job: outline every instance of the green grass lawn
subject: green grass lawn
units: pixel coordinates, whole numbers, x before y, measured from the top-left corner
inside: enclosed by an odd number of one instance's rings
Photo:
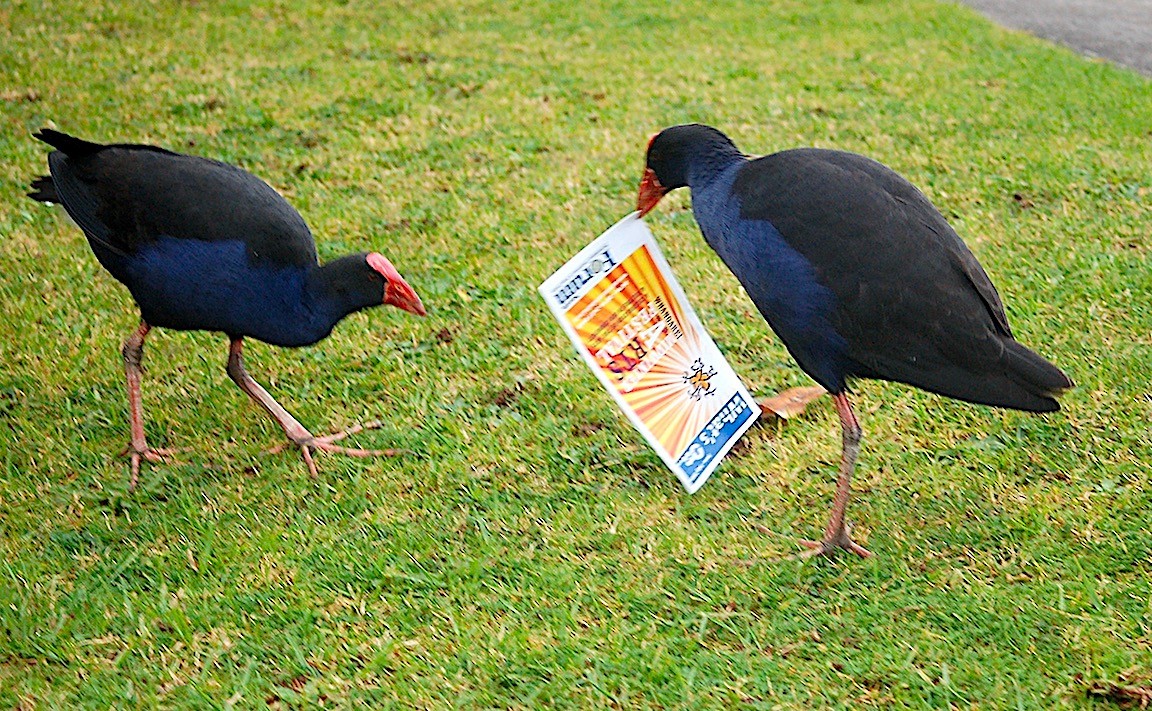
[[[1152,686],[1152,434],[1152,86],[1143,77],[995,27],[966,8],[924,0],[870,1],[481,3],[267,2],[85,2],[8,2],[0,10],[0,708],[270,707],[987,708],[1117,707],[1124,692]],[[798,419],[754,428],[699,494],[687,496],[577,358],[534,289],[558,265],[633,207],[648,135],[688,120],[715,124],[752,154],[809,144],[865,152],[908,176],[943,210],[998,284],[1018,337],[1068,371],[1079,385],[1047,418],[971,406],[885,383],[860,382],[856,398],[865,436],[850,516],[875,558],[774,563],[797,548],[786,538],[822,532],[834,482],[840,435],[832,403],[823,400]],[[313,227],[322,259],[369,248],[386,253],[424,298],[426,320],[384,308],[349,317],[326,342],[300,351],[250,344],[248,369],[314,432],[382,416],[388,424],[356,442],[412,450],[405,458],[367,461],[320,455],[317,481],[293,453],[265,454],[283,435],[225,376],[226,338],[160,331],[148,342],[143,396],[153,445],[193,448],[172,465],[145,466],[139,489],[127,492],[127,407],[118,345],[139,319],[127,292],[99,267],[79,231],[60,213],[22,197],[28,181],[45,170],[46,149],[28,135],[45,124],[98,141],[148,142],[237,163],[283,191]],[[761,395],[808,382],[698,234],[683,190],[663,202],[649,222],[706,325],[750,388]]]

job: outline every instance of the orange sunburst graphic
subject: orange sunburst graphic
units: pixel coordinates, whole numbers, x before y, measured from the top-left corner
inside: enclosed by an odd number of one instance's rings
[[[689,376],[701,357],[702,345],[695,329],[688,327],[684,309],[657,267],[647,246],[641,246],[619,264],[566,311],[566,317],[578,335],[581,343],[627,403],[644,422],[661,446],[673,457],[678,456],[700,430],[725,403],[718,398],[700,397],[698,385]]]

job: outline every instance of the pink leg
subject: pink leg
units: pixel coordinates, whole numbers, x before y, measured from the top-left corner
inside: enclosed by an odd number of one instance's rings
[[[397,455],[399,451],[394,449],[370,450],[342,447],[333,443],[361,430],[378,428],[382,424],[377,421],[351,427],[345,431],[322,437],[315,437],[297,420],[272,398],[264,388],[247,374],[242,357],[243,338],[236,338],[231,341],[227,371],[232,380],[250,397],[270,414],[284,430],[289,439],[300,449],[311,476],[315,478],[318,474],[312,455],[313,450],[332,452],[361,457]]]
[[[163,449],[152,449],[147,444],[145,435],[141,393],[141,384],[143,349],[144,341],[151,329],[150,325],[142,320],[137,330],[125,340],[121,352],[124,359],[129,399],[131,431],[131,441],[122,454],[131,453],[131,469],[130,490],[134,489],[138,481],[141,460],[146,460],[153,463],[162,461],[172,451]]]
[[[850,482],[858,453],[861,436],[861,429],[845,393],[833,394],[842,427],[842,453],[836,491],[829,521],[822,541],[803,541],[804,545],[812,549],[803,556],[831,555],[840,549],[848,550],[862,557],[868,557],[872,554],[868,550],[851,540],[845,518],[845,513],[850,494]]]

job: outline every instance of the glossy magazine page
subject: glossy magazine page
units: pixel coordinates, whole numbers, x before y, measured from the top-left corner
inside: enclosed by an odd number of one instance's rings
[[[700,488],[736,441],[758,417],[760,409],[721,354],[689,304],[645,223],[634,213],[615,224],[539,286],[542,295],[583,358],[627,416],[691,493]]]

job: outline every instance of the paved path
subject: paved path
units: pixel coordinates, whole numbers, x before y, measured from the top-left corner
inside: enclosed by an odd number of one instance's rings
[[[1026,31],[1070,47],[1088,55],[1104,58],[1152,76],[1152,0],[959,0],[1005,26]]]

